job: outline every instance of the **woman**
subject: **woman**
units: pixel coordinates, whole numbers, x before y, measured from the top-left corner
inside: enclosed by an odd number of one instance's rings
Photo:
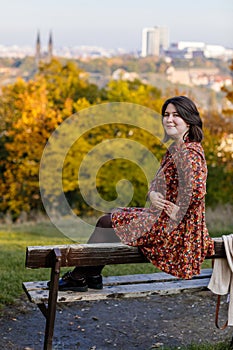
[[[97,222],[96,227],[88,243],[115,242],[122,242],[129,245],[137,246],[150,262],[163,271],[180,278],[189,279],[200,273],[201,265],[206,255],[214,254],[214,244],[208,233],[205,221],[205,203],[207,168],[203,149],[201,143],[203,136],[201,119],[195,104],[188,98],[184,96],[169,98],[162,107],[162,122],[165,134],[164,141],[173,140],[162,161],[161,165],[150,186],[148,197],[150,204],[150,208],[119,208],[110,213],[103,216]],[[89,288],[99,289],[103,288],[101,272],[103,266],[95,267],[77,267],[71,272],[67,272],[59,281],[59,290],[74,289],[80,291],[85,291]]]

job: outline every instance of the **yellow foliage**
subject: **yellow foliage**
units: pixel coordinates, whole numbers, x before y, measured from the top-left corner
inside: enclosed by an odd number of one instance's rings
[[[77,112],[83,109],[90,107],[91,105],[88,100],[84,97],[85,98],[81,98],[76,101],[78,102],[74,102],[73,105],[75,111]]]
[[[39,200],[39,184],[38,179],[39,163],[42,155],[43,149],[52,131],[58,126],[62,119],[60,114],[50,107],[47,96],[46,84],[43,78],[36,81],[31,81],[27,84],[20,81],[16,82],[16,87],[9,88],[5,96],[5,104],[8,98],[8,104],[14,96],[14,91],[19,85],[24,88],[17,94],[17,103],[14,105],[17,112],[17,117],[5,131],[6,138],[4,147],[7,152],[7,159],[4,159],[4,181],[1,180],[0,188],[3,195],[3,205],[18,214],[21,210],[28,211],[33,207],[37,207]]]

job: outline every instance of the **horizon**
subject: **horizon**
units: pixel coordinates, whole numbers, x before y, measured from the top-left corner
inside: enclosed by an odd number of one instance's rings
[[[100,49],[109,50],[123,50],[127,52],[132,52],[141,50],[141,47],[131,50],[127,51],[127,49],[123,49],[122,47],[112,47],[107,48],[103,46],[94,44],[90,45],[86,44],[75,45],[71,45],[69,46],[65,44],[63,45],[56,44],[56,37],[52,30],[53,47],[58,50],[65,47],[70,48],[82,48],[80,47],[87,48],[93,48],[95,47]],[[222,44],[211,43],[203,41],[182,40],[179,40],[175,42],[170,42],[170,46],[172,44],[177,44],[181,42],[192,43],[203,43],[208,46],[221,46],[225,48],[226,49],[233,49],[233,45],[232,47],[227,47]],[[7,47],[13,47],[15,46],[19,48],[34,48],[36,45],[36,41],[37,33],[36,33],[33,44],[24,44],[20,45],[16,43],[12,44],[2,44],[0,41],[0,46]],[[43,50],[47,51],[49,35],[49,33],[48,32],[47,43],[42,42],[41,45],[42,50]]]

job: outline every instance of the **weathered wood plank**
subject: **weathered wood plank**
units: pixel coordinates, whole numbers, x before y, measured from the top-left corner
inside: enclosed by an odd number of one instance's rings
[[[31,246],[27,247],[25,267],[32,268],[36,268],[51,267],[52,265],[51,253],[54,248],[59,248],[62,254],[61,265],[62,267],[69,266],[82,266],[115,264],[138,263],[147,262],[143,255],[140,252],[137,247],[133,247],[118,243],[103,243],[99,244],[77,244],[67,245],[45,246]],[[211,257],[205,257],[208,258],[212,258],[225,257],[225,251],[222,238],[215,238],[215,255]]]
[[[152,289],[148,288],[148,284],[152,284],[156,291],[157,290],[160,282],[162,287],[163,286],[162,290],[164,290],[164,283],[170,282],[179,281],[178,287],[187,286],[186,281],[184,285],[182,280],[163,272],[157,272],[159,273],[144,274],[140,274],[117,276],[111,276],[103,278],[104,289],[108,291],[108,297],[110,297],[110,290],[115,294],[116,290],[111,288],[118,286],[127,286],[129,287],[120,290],[121,292],[127,290],[127,293],[133,294],[135,287],[138,293],[141,287],[137,287],[139,284],[144,285],[143,290],[146,294],[145,287],[151,293]],[[37,281],[35,282],[24,282],[23,285],[24,289],[30,300],[34,302],[39,300],[44,302],[48,296],[48,292],[47,281]],[[193,287],[197,287],[203,286],[202,282],[199,280],[204,280],[204,286],[207,282],[205,281],[210,279],[212,273],[212,269],[202,269],[201,274],[193,277],[193,279],[187,284]],[[89,289],[89,292],[81,293],[81,297],[88,298],[85,300],[91,300],[89,296],[85,295],[91,293],[91,298],[97,299],[99,295],[99,291],[94,291]],[[60,294],[61,301],[66,301],[66,294],[70,295],[70,291],[68,292],[59,292]],[[80,299],[80,293],[72,292],[72,298],[76,298]],[[106,293],[104,291],[104,298],[106,297]],[[168,290],[171,291],[171,285]],[[176,284],[175,291],[177,287]],[[77,296],[74,294],[78,294]]]
[[[178,278],[174,276],[168,274],[164,272],[156,272],[158,273],[142,274],[125,275],[119,276],[112,276],[104,277],[103,281],[104,285],[133,284],[145,283],[162,282],[177,280],[178,280]],[[198,279],[211,277],[212,273],[212,269],[208,268],[210,269],[202,269],[200,275],[194,276],[193,279]]]
[[[146,283],[111,285],[106,286],[101,290],[93,290],[89,289],[88,292],[78,292],[70,291],[58,292],[58,297],[57,302],[67,302],[99,300],[107,299],[112,298],[119,298],[142,297],[159,294],[161,295],[170,294],[175,294],[187,291],[193,291],[206,289],[210,278],[206,278],[187,280],[177,280],[161,282]],[[30,287],[26,281],[24,284],[24,288],[30,300],[34,303],[38,304],[42,303],[46,303],[48,299],[48,289],[35,288],[30,290]]]
[[[132,284],[147,283],[162,282],[178,280],[178,278],[174,276],[168,274],[164,272],[155,272],[157,273],[139,274],[113,276],[103,277],[103,282],[104,286],[117,285]],[[47,284],[48,281],[34,281],[30,282],[24,282],[25,287],[28,291],[45,289],[48,289]],[[196,279],[208,278],[211,277],[212,271],[211,267],[210,268],[202,269],[200,274],[193,277],[194,281]]]
[[[146,262],[146,261],[142,254],[139,253],[137,248],[125,245],[118,243],[103,243],[99,244],[80,244],[48,246],[42,246],[28,247],[26,257],[26,267],[32,268],[45,267],[52,267],[51,258],[51,252],[55,247],[61,250],[62,257],[61,262],[61,266],[75,266],[82,265],[86,266],[93,265],[122,264],[127,263],[131,263]]]

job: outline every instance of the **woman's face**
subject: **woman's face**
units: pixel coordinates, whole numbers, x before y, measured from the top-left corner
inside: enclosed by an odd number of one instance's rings
[[[187,123],[180,117],[176,110],[175,106],[172,104],[168,104],[163,117],[163,126],[165,131],[169,137],[176,141],[182,141],[185,134],[188,131],[189,127]]]

